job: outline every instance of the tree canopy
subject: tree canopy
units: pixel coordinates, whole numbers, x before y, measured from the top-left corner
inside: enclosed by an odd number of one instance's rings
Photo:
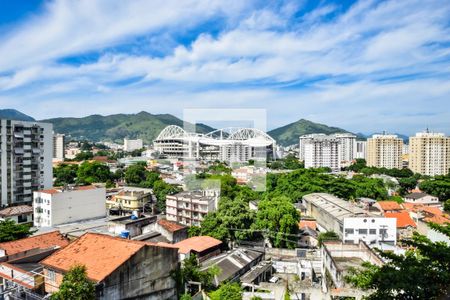
[[[26,224],[18,224],[14,221],[10,219],[5,219],[7,220],[0,220],[0,242],[6,242],[13,241],[30,236],[33,232],[31,229],[30,225]]]
[[[243,291],[242,288],[239,283],[226,283],[221,285],[218,289],[210,293],[209,296],[211,300],[242,300],[243,295]]]
[[[92,281],[87,278],[86,267],[82,265],[76,265],[69,270],[64,276],[61,284],[58,291],[52,294],[51,299],[54,300],[65,300],[69,299],[78,300],[93,300],[96,298],[95,293],[95,287]]]

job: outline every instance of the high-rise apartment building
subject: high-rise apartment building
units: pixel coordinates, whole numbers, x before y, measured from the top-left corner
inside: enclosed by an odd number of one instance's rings
[[[337,133],[330,136],[338,140],[339,144],[340,151],[339,152],[340,157],[340,162],[343,163],[349,163],[354,159],[356,158],[356,137],[354,134],[348,133]]]
[[[409,166],[412,171],[425,175],[431,176],[448,174],[450,167],[450,137],[446,137],[443,133],[438,133],[422,132],[413,137],[410,137],[409,142]]]
[[[0,120],[0,193],[1,205],[4,206],[17,203],[32,202],[33,198],[33,191],[52,187],[52,163],[53,149],[52,124],[34,122],[10,120]]]
[[[311,167],[318,166],[323,166],[330,167],[334,170],[338,170],[342,164],[349,164],[352,160],[356,158],[356,136],[349,133],[339,133],[326,136],[328,135],[322,134],[312,134],[301,136],[299,139],[299,159],[305,161],[305,166],[307,165]],[[338,157],[334,157],[337,153]]]
[[[64,159],[65,154],[64,143],[65,135],[63,134],[58,134],[54,133],[53,136],[53,160],[56,161],[63,161]]]
[[[395,168],[402,169],[402,162],[403,140],[396,135],[380,134],[378,135],[373,135],[372,138],[368,138],[367,145],[367,165],[373,167],[386,168],[390,169]]]
[[[324,134],[318,134],[308,139],[304,139],[301,141],[304,153],[304,158],[305,168],[311,168],[328,167],[335,171],[340,170],[341,163],[340,156],[340,141],[336,138],[332,136],[328,136]]]
[[[367,141],[356,141],[356,147],[355,154],[355,158],[362,159],[367,159]]]

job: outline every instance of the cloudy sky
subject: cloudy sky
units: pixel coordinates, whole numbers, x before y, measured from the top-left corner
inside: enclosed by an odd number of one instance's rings
[[[425,128],[450,133],[450,2],[441,0],[357,1],[267,1],[135,0],[131,1],[95,0],[65,0],[45,1],[0,1],[0,107],[17,109],[38,119],[61,116],[82,116],[93,114],[135,113],[143,110],[153,113],[171,113],[181,117],[185,108],[267,108],[269,129],[303,118],[366,133],[384,130],[409,134]]]

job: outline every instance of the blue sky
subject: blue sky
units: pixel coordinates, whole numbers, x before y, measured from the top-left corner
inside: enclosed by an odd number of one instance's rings
[[[182,117],[183,109],[202,108],[265,108],[267,112],[269,129],[303,118],[363,133],[386,131],[410,134],[428,127],[432,130],[450,133],[450,2],[429,0],[369,1],[246,1],[152,0],[116,1],[112,0],[46,1],[27,0],[23,1],[0,1],[0,107],[17,109],[38,119],[62,116],[82,116],[93,114],[135,113],[143,110],[153,113],[170,113]]]

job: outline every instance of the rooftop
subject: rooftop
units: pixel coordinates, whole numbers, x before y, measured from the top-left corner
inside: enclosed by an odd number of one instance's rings
[[[33,209],[32,206],[26,205],[20,205],[16,206],[8,207],[7,208],[0,210],[0,217],[7,217],[25,214],[29,214],[33,213]]]
[[[187,227],[180,224],[163,219],[161,219],[156,222],[165,229],[170,232],[175,232],[186,228]]]
[[[381,209],[385,211],[396,210],[402,210],[402,209],[398,203],[394,201],[378,201],[377,203],[381,208]]]
[[[82,264],[86,266],[87,270],[87,277],[98,282],[103,280],[142,248],[146,246],[158,246],[153,244],[120,238],[102,234],[92,233],[86,233],[78,239],[65,248],[53,254],[41,262],[44,266],[66,272],[75,264]]]
[[[335,218],[342,222],[346,218],[351,217],[364,216],[368,214],[361,208],[356,206],[350,202],[330,194],[324,193],[313,193],[303,196],[303,201],[309,202],[320,208],[325,212],[331,215]]]
[[[192,249],[193,250],[197,252],[202,252],[211,248],[221,245],[222,243],[221,241],[209,236],[196,236],[184,240],[174,244],[173,246],[179,248],[179,252],[185,254],[189,253]]]
[[[11,255],[30,250],[35,248],[39,248],[43,249],[48,248],[55,246],[66,247],[69,243],[69,241],[61,235],[60,231],[53,231],[48,233],[37,235],[31,237],[20,239],[15,241],[0,243],[0,249],[6,250],[6,255]]]
[[[385,213],[385,217],[388,218],[396,218],[397,220],[397,228],[405,228],[409,226],[414,227],[416,227],[416,225],[414,221],[412,219],[407,211],[401,211],[397,212],[393,212],[391,213],[389,212]]]
[[[66,188],[62,187],[55,187],[51,189],[40,190],[37,192],[48,194],[55,194],[64,192],[77,191],[92,190],[97,189],[97,187],[93,185],[89,185],[85,186],[71,186]]]
[[[418,199],[422,198],[426,196],[430,196],[426,193],[422,192],[414,192],[409,194],[408,194],[404,196],[404,198],[411,199]]]

